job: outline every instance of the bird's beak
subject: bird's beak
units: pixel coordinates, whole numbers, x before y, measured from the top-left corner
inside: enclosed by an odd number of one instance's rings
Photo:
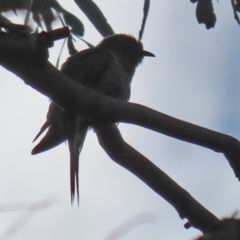
[[[154,57],[156,56],[152,53],[144,50],[143,50],[143,56]]]

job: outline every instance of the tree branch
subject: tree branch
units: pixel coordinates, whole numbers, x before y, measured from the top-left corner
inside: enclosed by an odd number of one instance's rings
[[[184,226],[188,228],[192,226],[204,232],[210,227],[218,223],[219,221],[217,217],[216,217],[195,200],[187,191],[182,188],[149,160],[138,152],[124,141],[118,129],[115,125],[107,125],[101,126],[92,124],[93,126],[98,138],[100,144],[107,153],[111,159],[138,177],[152,189],[161,196],[174,207],[182,219],[187,218],[189,222]]]
[[[41,64],[33,64],[33,60],[39,56],[36,51],[32,51],[32,45],[31,37],[26,38],[15,34],[0,34],[0,64],[7,69],[23,79],[25,83],[48,97],[57,103],[62,107],[66,109],[70,109],[78,114],[84,114],[92,117],[101,123],[107,123],[122,122],[134,124],[144,127],[187,142],[199,145],[224,154],[229,162],[235,173],[236,177],[240,178],[240,142],[236,139],[230,136],[223,134],[182,121],[151,109],[134,103],[129,103],[109,97],[102,93],[83,86],[75,82],[64,75],[60,72],[48,62]],[[47,49],[47,46],[43,46]]]

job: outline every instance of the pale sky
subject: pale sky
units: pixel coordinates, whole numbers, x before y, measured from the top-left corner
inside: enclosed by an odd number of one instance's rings
[[[68,146],[63,144],[52,150],[35,156],[31,156],[32,141],[45,119],[49,102],[47,98],[34,90],[7,70],[0,68],[1,77],[0,82],[1,141],[0,156],[0,210],[4,204],[8,204],[37,203],[42,200],[52,200],[54,204],[36,213],[31,220],[14,235],[13,240],[56,240],[80,239],[87,240],[105,239],[110,232],[135,217],[140,218],[141,214],[148,214],[150,221],[140,225],[117,240],[158,240],[190,240],[201,233],[193,228],[186,230],[183,226],[185,222],[180,219],[175,209],[149,188],[139,179],[112,161],[101,148],[94,133],[89,132],[80,157],[80,206],[71,206],[70,195]],[[230,1],[213,2],[217,19],[215,28],[207,31],[203,24],[198,24],[195,15],[196,5],[188,1],[164,1],[152,0],[144,35],[142,40],[145,49],[154,53],[157,58],[148,58],[139,66],[133,79],[131,101],[147,106],[161,112],[186,121],[240,138],[239,83],[239,49],[240,27],[234,19]],[[224,156],[207,149],[180,141],[140,127],[127,124],[120,124],[119,128],[125,140],[154,163],[186,190],[198,201],[219,218],[231,216],[234,212],[239,210],[240,186]],[[105,15],[115,32],[131,34],[137,37],[141,24],[143,1],[134,0],[128,1],[94,0]],[[103,38],[99,34],[72,0],[66,1],[60,0],[61,5],[82,20],[85,26],[85,39],[95,45]],[[2,212],[0,216],[0,239],[7,230],[26,211]],[[58,42],[50,51],[50,61],[55,64],[62,43]],[[77,46],[79,50],[86,48],[85,44],[78,42]],[[61,59],[64,61],[67,57],[66,49]],[[21,21],[20,17],[13,17],[14,22]]]

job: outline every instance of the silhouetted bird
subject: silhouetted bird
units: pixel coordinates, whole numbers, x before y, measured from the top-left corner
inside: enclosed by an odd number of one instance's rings
[[[116,34],[103,39],[95,48],[83,50],[68,58],[61,68],[61,72],[73,80],[88,87],[102,92],[109,96],[126,101],[130,99],[130,86],[133,75],[137,66],[142,60],[144,56],[155,56],[151,53],[143,50],[143,46],[141,42],[137,40],[132,36],[121,34]],[[82,149],[87,132],[90,127],[86,117],[81,115],[77,115],[67,109],[64,110],[52,101],[50,104],[46,121],[33,141],[34,141],[48,128],[47,133],[34,149],[32,150],[32,154],[36,154],[50,149],[55,147],[61,143],[67,140],[68,142],[70,154],[70,174],[71,196],[71,202],[73,203],[75,192],[75,180],[77,187],[78,203],[79,201],[79,185],[78,181],[79,161],[79,155]]]

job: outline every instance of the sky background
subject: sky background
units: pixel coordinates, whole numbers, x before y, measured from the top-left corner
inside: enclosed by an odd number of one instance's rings
[[[68,146],[63,144],[52,150],[35,156],[30,155],[34,144],[30,143],[45,120],[49,102],[48,98],[37,92],[4,68],[0,68],[0,111],[1,115],[0,184],[0,239],[7,239],[7,232],[10,227],[20,226],[24,219],[32,219],[11,238],[17,240],[44,240],[60,239],[107,240],[111,239],[128,240],[136,239],[141,240],[190,240],[201,233],[193,228],[186,230],[183,226],[186,221],[181,220],[174,208],[136,177],[112,161],[99,145],[95,133],[89,132],[80,157],[80,207],[75,203],[71,206],[70,195]],[[145,49],[154,53],[157,58],[146,58],[138,68],[133,80],[131,102],[135,102],[180,119],[211,129],[228,134],[240,139],[239,84],[240,28],[234,19],[230,1],[213,2],[217,19],[215,29],[206,30],[205,25],[196,23],[195,11],[196,5],[187,0],[181,1],[152,0],[144,35],[142,40]],[[121,123],[119,128],[125,140],[132,146],[148,158],[185,189],[204,206],[219,218],[228,217],[240,209],[240,186],[224,156],[207,149],[180,141],[140,127]],[[141,25],[143,1],[135,0],[95,0],[116,33],[127,33],[137,37]],[[85,25],[84,39],[95,45],[102,39],[100,35],[73,1],[58,1],[65,9],[79,17]],[[127,226],[142,220],[146,221],[119,238],[108,238],[110,232],[127,222]],[[52,205],[39,211],[3,211],[2,209],[18,208],[40,203],[40,207],[44,206],[45,200]],[[55,65],[62,42],[57,42],[50,51],[50,61]],[[23,23],[20,13],[18,17],[11,15],[14,22]],[[78,41],[77,49],[85,49],[86,45]],[[62,62],[67,58],[67,50],[63,50]],[[61,26],[56,22],[55,27]],[[16,219],[20,220],[14,225]]]

